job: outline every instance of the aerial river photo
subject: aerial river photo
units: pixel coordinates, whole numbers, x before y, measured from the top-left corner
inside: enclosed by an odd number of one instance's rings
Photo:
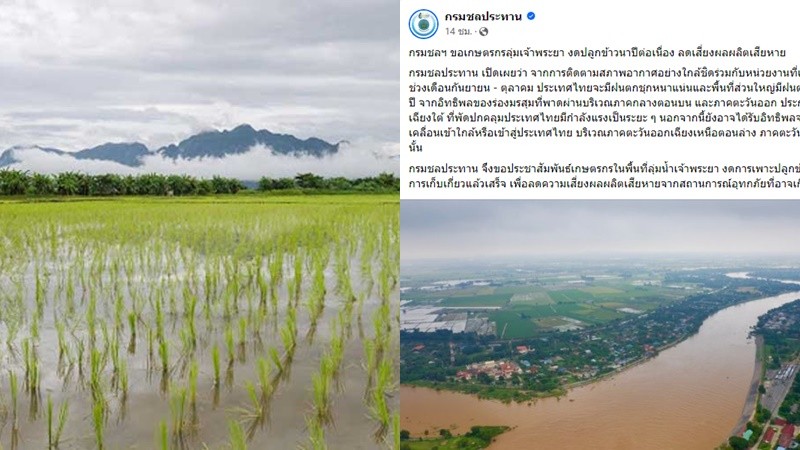
[[[698,333],[651,359],[600,381],[572,389],[563,397],[539,399],[531,403],[505,404],[458,393],[403,386],[400,393],[403,429],[409,430],[413,436],[421,436],[427,429],[432,436],[444,427],[462,433],[474,425],[507,425],[513,429],[498,437],[489,450],[580,448],[627,450],[654,449],[709,450],[725,441],[739,423],[753,385],[756,362],[756,342],[747,335],[761,314],[800,297],[800,292],[792,292],[728,307],[710,316],[702,325]],[[735,277],[744,274],[728,274]]]

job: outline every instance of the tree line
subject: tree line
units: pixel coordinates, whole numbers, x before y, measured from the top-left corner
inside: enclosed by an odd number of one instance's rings
[[[376,176],[352,179],[341,177],[335,177],[327,178],[310,173],[303,173],[294,177],[278,178],[262,177],[259,182],[258,189],[262,191],[290,190],[295,189],[330,191],[367,191],[371,192],[382,191],[398,192],[400,188],[400,181],[398,177],[390,173],[382,173]]]
[[[187,175],[166,175],[153,173],[136,175],[103,174],[93,175],[76,172],[64,172],[56,174],[44,174],[4,168],[0,173],[0,196],[123,196],[127,195],[170,196],[233,194],[248,189],[241,180],[216,176],[209,178],[199,178]],[[382,174],[372,177],[354,179],[340,178],[326,178],[313,174],[307,173],[291,178],[283,178],[273,179],[265,177],[258,182],[258,191],[291,190],[370,191],[399,191],[399,179],[391,174]]]

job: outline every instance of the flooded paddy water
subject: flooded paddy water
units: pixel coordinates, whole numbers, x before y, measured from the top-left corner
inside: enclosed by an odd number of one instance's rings
[[[0,407],[0,446],[7,448],[260,448],[357,449],[394,448],[399,435],[397,405],[398,205],[396,199],[379,196],[247,202],[110,201],[0,204]]]

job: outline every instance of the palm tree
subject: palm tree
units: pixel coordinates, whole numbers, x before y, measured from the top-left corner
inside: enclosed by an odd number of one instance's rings
[[[123,189],[122,178],[116,174],[106,174],[94,176],[91,185],[92,190],[91,195],[99,195],[104,196],[119,195]]]
[[[33,194],[43,196],[48,195],[52,195],[56,193],[56,183],[54,177],[44,174],[35,173],[31,176],[30,185]]]
[[[80,175],[74,172],[61,172],[56,177],[56,192],[60,195],[76,195],[79,191],[79,179]]]
[[[295,176],[296,183],[298,187],[306,189],[319,189],[324,187],[324,179],[320,176],[316,175],[312,173],[305,173]]]
[[[25,172],[18,170],[8,169],[0,170],[0,194],[5,195],[22,195],[26,193],[29,183],[29,178],[27,170]]]

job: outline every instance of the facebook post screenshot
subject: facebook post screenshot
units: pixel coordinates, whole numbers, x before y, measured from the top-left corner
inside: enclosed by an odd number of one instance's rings
[[[784,450],[800,447],[800,230],[800,42],[796,36],[800,5],[776,2],[637,2],[626,0],[605,2],[402,0],[399,6],[400,303],[399,326],[399,449],[576,450]]]
[[[405,198],[792,198],[800,191],[800,161],[794,153],[800,143],[800,44],[794,35],[797,8],[776,2],[668,2],[647,5],[627,0],[575,4],[568,2],[468,1],[412,1],[401,1],[401,194]]]

